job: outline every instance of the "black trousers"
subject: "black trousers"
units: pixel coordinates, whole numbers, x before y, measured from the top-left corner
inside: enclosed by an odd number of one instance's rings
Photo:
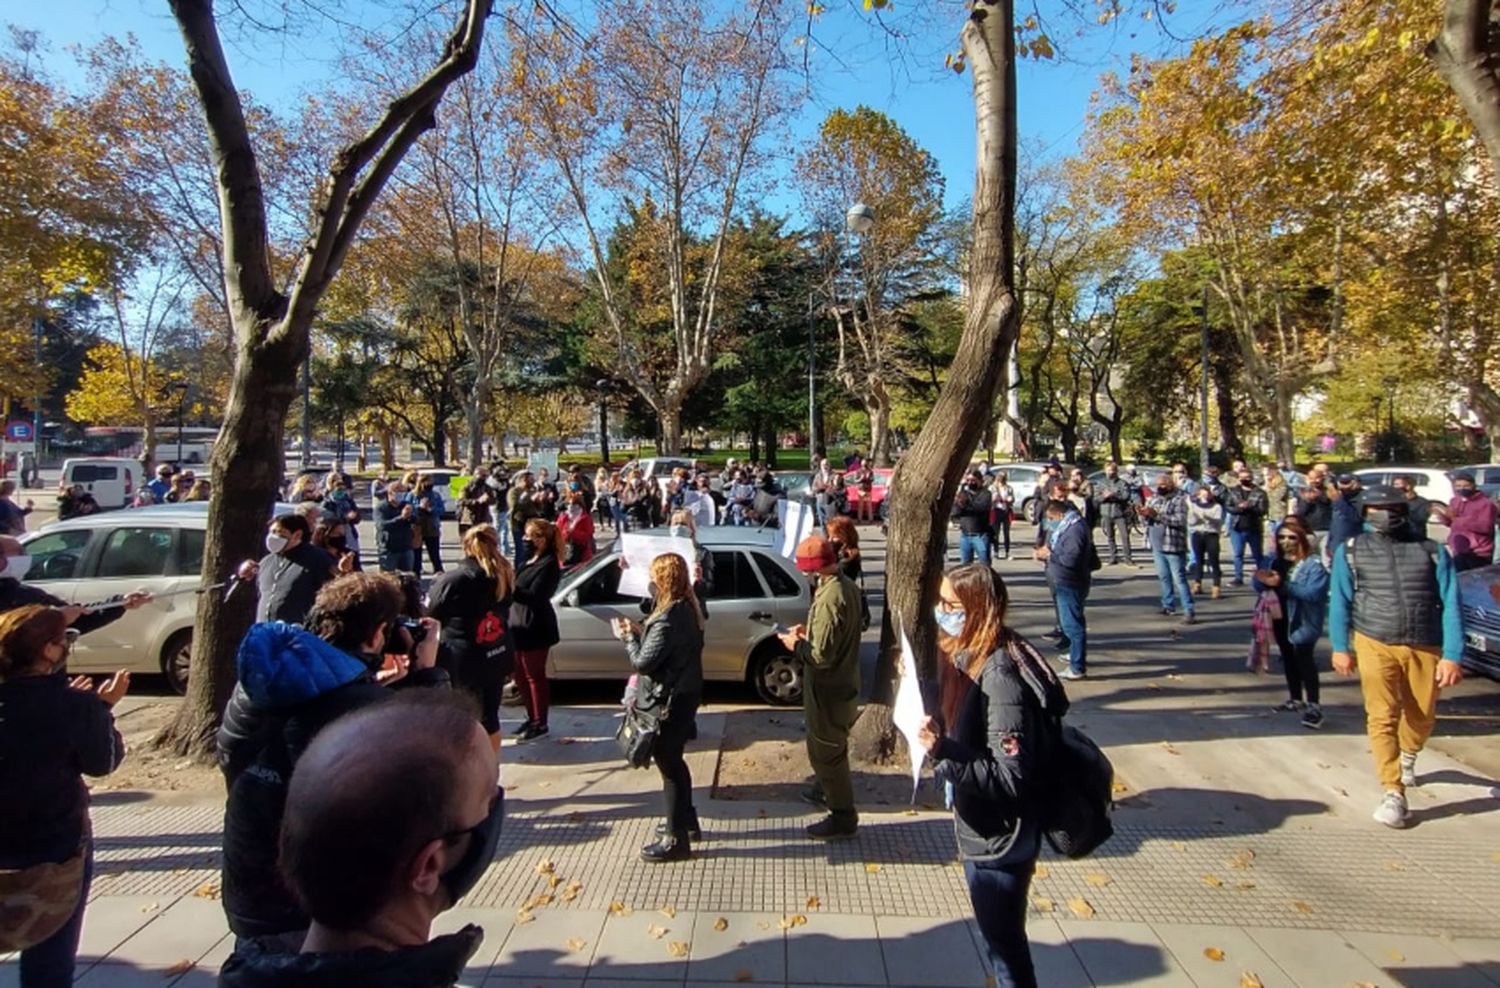
[[[1315,656],[1316,642],[1300,645],[1293,644],[1289,639],[1288,622],[1284,619],[1273,623],[1273,631],[1282,659],[1290,698],[1316,704],[1320,702],[1320,681]]]
[[[671,702],[670,715],[662,724],[653,751],[653,759],[662,778],[665,817],[670,831],[682,839],[696,818],[692,795],[692,780],[684,755],[686,743],[694,736],[695,716],[701,698],[694,696],[674,696]]]

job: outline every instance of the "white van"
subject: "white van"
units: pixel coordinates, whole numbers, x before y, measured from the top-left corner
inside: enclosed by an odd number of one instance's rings
[[[130,503],[145,480],[140,462],[130,458],[77,458],[64,461],[62,473],[62,483],[69,486],[76,484],[91,494],[101,509],[119,509]]]

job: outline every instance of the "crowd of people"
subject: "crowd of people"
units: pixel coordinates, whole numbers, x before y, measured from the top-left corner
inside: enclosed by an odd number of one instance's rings
[[[547,657],[560,635],[551,600],[566,569],[592,558],[596,525],[620,531],[663,523],[695,544],[698,523],[760,524],[780,489],[769,470],[730,463],[717,484],[705,470],[680,470],[661,482],[635,473],[475,470],[456,500],[461,558],[445,566],[439,537],[446,499],[425,476],[378,477],[371,486],[379,573],[361,570],[357,530],[364,519],[341,472],[298,478],[284,496],[297,507],[271,520],[260,559],[244,561],[235,577],[258,593],[256,621],[238,648],[235,683],[216,742],[226,789],[222,901],[237,946],[220,974],[225,986],[455,983],[484,935],[477,927],[431,939],[432,919],[472,889],[494,854],[504,814],[497,782],[502,688],[513,679],[526,709],[517,743],[548,735]],[[1109,462],[1097,484],[1054,463],[1040,483],[1033,556],[1042,566],[1054,606],[1058,672],[1008,621],[1009,593],[993,557],[1010,558],[1017,497],[1002,468],[971,468],[952,504],[959,561],[936,589],[940,677],[918,737],[954,817],[958,853],[997,984],[1036,985],[1024,924],[1049,784],[1049,725],[1068,708],[1062,683],[1089,677],[1088,595],[1104,566],[1134,567],[1137,537],[1153,559],[1162,613],[1195,625],[1198,604],[1249,582],[1253,659],[1280,650],[1289,697],[1277,707],[1322,727],[1317,645],[1327,635],[1336,673],[1359,676],[1382,796],[1373,819],[1402,828],[1441,690],[1461,680],[1462,628],[1455,575],[1494,553],[1495,506],[1460,472],[1450,505],[1428,505],[1409,481],[1367,489],[1317,463],[1300,489],[1273,463],[1257,474],[1241,461],[1194,479],[1181,463],[1144,485],[1131,467]],[[24,584],[29,561],[15,538],[0,539],[0,894],[32,903],[0,922],[0,945],[19,950],[22,986],[69,984],[93,865],[84,775],[107,775],[125,754],[110,711],[130,686],[124,673],[97,683],[65,672],[72,641],[149,599],[140,593],[94,613]],[[805,830],[812,840],[850,840],[860,831],[848,744],[859,711],[861,634],[870,625],[856,521],[871,520],[862,461],[837,472],[819,462],[808,488],[823,529],[797,544],[794,563],[812,584],[807,621],[777,632],[784,648],[803,662],[807,757],[815,780],[802,796],[826,811]],[[662,778],[662,820],[640,857],[655,864],[688,860],[704,835],[684,750],[697,734],[713,556],[700,548],[692,561],[671,553],[654,558],[641,620],[613,622],[629,673],[625,717],[648,733],[647,756]],[[1450,525],[1446,548],[1425,538],[1428,517]],[[417,569],[424,551],[433,573],[424,593]]]

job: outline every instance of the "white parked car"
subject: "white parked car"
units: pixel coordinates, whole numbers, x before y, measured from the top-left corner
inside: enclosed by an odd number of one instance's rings
[[[1363,486],[1367,488],[1379,485],[1389,485],[1395,476],[1409,476],[1418,495],[1435,503],[1446,505],[1454,498],[1454,492],[1449,471],[1441,469],[1409,466],[1390,465],[1363,469],[1354,472]]]
[[[803,677],[800,661],[785,650],[776,636],[776,627],[806,623],[811,600],[809,583],[790,561],[774,552],[773,533],[741,527],[716,527],[700,530],[700,541],[714,556],[714,587],[707,600],[708,618],[705,626],[704,675],[708,681],[748,682],[767,704],[790,705],[802,702]],[[558,615],[561,642],[550,651],[547,674],[558,679],[616,679],[622,683],[632,673],[622,644],[613,637],[611,623],[616,616],[642,621],[641,597],[619,594],[620,554],[612,550],[565,574],[553,601]]]
[[[66,601],[83,604],[102,602],[143,588],[159,598],[78,639],[68,663],[69,672],[95,674],[125,669],[133,673],[162,674],[177,692],[185,691],[198,598],[196,593],[167,594],[199,586],[206,534],[207,502],[189,502],[85,516],[54,523],[21,538],[33,562],[26,581]],[[275,514],[296,510],[293,505],[277,504]]]

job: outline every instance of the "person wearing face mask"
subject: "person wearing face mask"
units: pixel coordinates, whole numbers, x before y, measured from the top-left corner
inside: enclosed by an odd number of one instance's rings
[[[1434,728],[1439,691],[1462,681],[1463,629],[1457,574],[1452,554],[1409,526],[1405,494],[1390,486],[1371,487],[1361,499],[1366,530],[1334,548],[1328,623],[1335,671],[1344,676],[1359,675],[1367,717],[1367,731],[1384,794],[1373,819],[1391,828],[1405,827],[1409,814],[1405,791],[1417,784],[1416,759]]]
[[[1067,694],[1040,654],[1021,634],[1006,626],[1007,589],[999,574],[977,563],[952,570],[941,581],[934,615],[939,627],[939,714],[924,721],[917,738],[932,759],[934,779],[941,784],[953,814],[957,845],[978,926],[984,939],[992,984],[1017,988],[1035,988],[1038,984],[1026,932],[1028,892],[1041,846],[1042,783],[1048,773],[1046,716],[1062,716],[1068,708]]]
[[[966,475],[963,485],[956,494],[950,512],[950,517],[956,520],[959,528],[959,557],[961,565],[977,560],[989,564],[991,560],[990,514],[993,501],[991,493],[985,486],[983,476],[978,470],[972,470]]]
[[[1460,471],[1451,475],[1455,496],[1446,507],[1434,504],[1430,512],[1434,519],[1449,526],[1448,546],[1457,569],[1463,571],[1488,565],[1493,561],[1495,540],[1494,536],[1497,514],[1495,502],[1479,491],[1472,473]]]
[[[1346,473],[1337,477],[1335,486],[1330,492],[1332,518],[1329,526],[1325,556],[1331,557],[1331,553],[1335,547],[1343,544],[1363,529],[1361,502],[1365,492],[1357,475]]]
[[[1225,489],[1222,502],[1227,517],[1234,570],[1233,586],[1243,586],[1244,551],[1249,548],[1252,570],[1260,566],[1264,553],[1264,521],[1269,509],[1266,492],[1255,484],[1253,475],[1248,468],[1238,470],[1236,484]]]
[[[1114,460],[1106,462],[1104,480],[1095,486],[1095,503],[1107,543],[1109,565],[1117,565],[1122,559],[1127,567],[1134,567],[1131,542],[1130,523],[1133,516],[1136,496],[1132,485],[1120,475],[1118,466]]]
[[[224,818],[222,900],[231,931],[241,938],[272,936],[299,945],[309,920],[277,872],[277,841],[292,771],[310,742],[329,724],[348,712],[390,701],[400,689],[450,689],[449,674],[436,665],[440,625],[432,617],[402,625],[404,598],[399,582],[389,574],[355,572],[334,579],[320,590],[303,627],[274,622],[254,624],[241,643],[236,658],[237,679],[216,738],[218,758],[228,793]],[[384,671],[392,661],[398,666],[394,676]]]
[[[441,524],[446,505],[430,476],[420,476],[413,491],[408,496],[416,511],[415,539],[413,549],[413,571],[420,577],[422,572],[422,553],[425,548],[434,574],[441,574],[444,570],[441,554]]]
[[[341,523],[345,545],[336,551],[329,549],[330,555],[341,561],[346,551],[352,561],[351,565],[354,570],[361,569],[360,554],[359,523],[363,517],[350,492],[348,477],[333,471],[328,478],[325,498],[323,502],[323,521],[330,523],[336,522]]]
[[[327,551],[312,544],[307,520],[301,514],[289,513],[274,518],[265,539],[266,556],[258,562],[247,560],[238,570],[240,580],[256,580],[259,597],[256,620],[300,624],[310,609],[320,589],[337,574],[339,564]]]
[[[858,713],[860,677],[859,654],[861,631],[859,587],[841,572],[834,545],[821,535],[811,535],[802,540],[795,552],[795,566],[817,584],[807,623],[798,624],[778,636],[784,647],[802,660],[804,672],[803,694],[808,756],[817,782],[802,795],[806,801],[827,807],[828,816],[805,829],[808,837],[819,840],[842,840],[854,837],[858,825],[848,753],[848,737]]]
[[[1221,597],[1221,567],[1219,562],[1221,535],[1224,524],[1224,508],[1214,497],[1211,488],[1206,485],[1200,486],[1189,501],[1187,520],[1192,560],[1189,570],[1192,579],[1191,592],[1196,596],[1201,594],[1204,580],[1210,580],[1212,599]]]
[[[417,691],[333,722],[307,747],[291,781],[279,850],[279,869],[311,923],[299,949],[275,938],[242,942],[220,970],[220,988],[275,988],[294,984],[303,988],[450,988],[458,983],[485,934],[472,923],[452,933],[431,937],[432,922],[474,887],[495,855],[504,817],[503,791],[497,786],[498,760],[469,708],[451,694]]]
[[[516,653],[514,679],[527,711],[527,718],[514,732],[519,741],[528,741],[547,735],[549,731],[550,687],[546,672],[547,654],[560,640],[557,616],[551,600],[559,584],[566,550],[561,530],[555,525],[538,517],[528,522],[523,533],[528,545],[527,562],[517,570],[513,601],[510,611],[509,627]]]
[[[416,565],[416,547],[419,541],[415,506],[406,499],[407,486],[398,481],[385,486],[385,497],[374,508],[380,569],[385,572],[411,572]]]
[[[578,491],[567,495],[566,508],[558,522],[566,548],[564,567],[569,568],[588,562],[594,557],[596,551],[594,522],[586,507],[584,495]]]
[[[60,608],[30,604],[0,614],[0,793],[0,896],[7,904],[0,921],[0,951],[20,950],[18,971],[20,986],[70,986],[92,872],[93,847],[84,775],[100,777],[117,769],[126,751],[110,710],[128,691],[130,673],[118,672],[94,690],[85,677],[70,682],[64,670],[75,636]]]
[[[1172,475],[1164,473],[1158,477],[1156,492],[1139,511],[1146,526],[1146,542],[1152,553],[1161,592],[1161,612],[1167,616],[1173,615],[1180,598],[1186,624],[1196,624],[1193,595],[1188,584],[1186,558],[1188,546],[1187,518],[1188,514],[1188,500],[1176,487]]]
[[[57,608],[63,612],[71,629],[83,635],[96,630],[122,617],[127,610],[141,607],[152,599],[148,592],[140,590],[126,594],[119,605],[104,607],[92,612],[86,612],[83,606],[67,602],[40,588],[23,582],[32,569],[33,561],[20,541],[10,536],[0,536],[0,563],[4,564],[0,572],[0,614],[26,605],[40,605]]]
[[[1038,557],[1045,562],[1048,583],[1054,598],[1055,611],[1062,635],[1057,644],[1069,666],[1060,676],[1068,680],[1082,680],[1087,676],[1087,628],[1085,605],[1091,586],[1092,573],[1098,557],[1092,542],[1090,530],[1082,515],[1060,500],[1052,500],[1044,510],[1050,530],[1045,544],[1037,550]]]

